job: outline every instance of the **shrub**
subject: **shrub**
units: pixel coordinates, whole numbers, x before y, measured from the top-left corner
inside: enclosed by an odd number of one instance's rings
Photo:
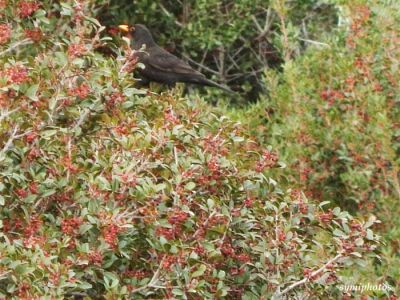
[[[385,235],[388,247],[382,250],[385,254],[383,264],[378,263],[371,267],[370,272],[378,265],[377,280],[387,281],[394,285],[399,285],[399,268],[391,266],[399,264],[397,253],[400,234],[398,230],[399,196],[399,106],[398,93],[399,74],[397,67],[400,58],[398,48],[400,29],[398,25],[399,12],[395,3],[378,4],[371,1],[342,1],[343,20],[348,20],[348,24],[325,41],[326,45],[321,45],[310,48],[303,56],[286,62],[282,74],[272,71],[267,72],[265,79],[269,86],[270,96],[248,110],[244,118],[240,117],[258,137],[259,142],[270,144],[279,151],[283,160],[290,164],[286,171],[290,186],[294,183],[311,198],[320,201],[331,201],[343,208],[360,215],[376,214],[383,222],[379,229]],[[368,273],[368,281],[372,278]]]
[[[314,204],[298,189],[283,189],[281,184],[279,154],[270,148],[261,147],[236,123],[217,113],[202,101],[183,98],[169,92],[158,94],[133,87],[134,80],[130,73],[136,62],[135,53],[119,54],[116,59],[106,58],[95,50],[111,39],[100,36],[104,29],[92,16],[93,1],[2,1],[0,61],[1,66],[0,95],[0,206],[1,229],[0,260],[0,296],[7,299],[94,298],[121,299],[125,298],[258,299],[265,297],[337,297],[342,293],[335,284],[347,281],[340,271],[363,263],[376,247],[377,237],[369,228],[377,221],[372,217],[367,221],[355,219],[339,208],[324,209],[326,203]]]

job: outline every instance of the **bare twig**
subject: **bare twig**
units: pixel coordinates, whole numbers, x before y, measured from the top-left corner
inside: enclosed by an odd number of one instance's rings
[[[90,112],[90,109],[85,109],[80,115],[80,116],[77,122],[73,128],[72,130],[74,130],[78,128],[78,127],[82,125],[82,124],[85,120]]]
[[[156,284],[159,278],[161,269],[163,267],[164,257],[159,264],[159,266],[149,283],[143,286],[132,290],[131,293],[134,293],[139,292],[148,288],[154,288],[159,289],[164,288],[166,287],[160,286]]]
[[[16,134],[19,129],[18,125],[14,127],[13,131],[10,136],[6,143],[5,144],[3,148],[0,152],[0,158],[2,157],[4,153],[6,153],[11,146],[13,141],[14,141]]]
[[[309,43],[314,44],[319,46],[330,47],[330,45],[325,43],[320,42],[308,39],[300,38],[299,39],[299,40]]]
[[[271,13],[271,8],[269,7],[267,11],[267,13],[264,24],[264,27],[261,27],[261,26],[254,15],[253,14],[252,19],[259,33],[256,39],[260,39],[267,35],[273,22],[273,19]]]
[[[254,15],[251,16],[253,23],[254,23],[256,27],[259,32],[263,32],[261,31],[263,30],[261,26]]]
[[[22,137],[26,135],[32,131],[29,130],[21,134],[16,135],[19,129],[19,125],[15,126],[9,138],[5,144],[3,148],[0,152],[0,159],[2,159],[3,155],[8,151],[12,144],[15,139]]]
[[[220,70],[220,77],[224,79],[225,81],[225,71],[224,73],[225,69],[225,48],[222,47],[222,49],[223,50],[219,51]]]
[[[177,149],[174,145],[173,151],[174,149],[174,155],[175,163],[177,167],[179,166],[179,162],[178,157]]]
[[[7,275],[13,272],[11,271],[6,271],[0,274],[0,278],[5,278],[5,275]]]
[[[214,210],[208,217],[205,221],[200,228],[206,228],[211,218],[215,215],[216,215],[216,213]],[[192,236],[193,241],[199,233],[200,234],[201,231],[198,229]]]
[[[227,72],[234,67],[236,67],[239,71],[240,69],[240,67],[236,62],[231,55],[228,54],[228,58],[231,60],[232,64],[228,67]]]
[[[175,18],[175,24],[182,28],[183,27],[182,23],[181,23],[177,20],[176,19],[173,14],[166,9],[165,6],[160,3],[159,2],[159,6],[164,13],[169,17],[171,18]]]
[[[262,58],[260,57],[259,53],[258,53],[253,49],[250,47],[249,49],[254,55],[263,66],[266,66],[267,65],[266,61]]]
[[[306,23],[304,18],[302,21],[301,31],[302,29],[305,38],[307,39],[309,38],[309,34],[308,33]]]
[[[220,62],[216,55],[213,55],[214,62],[218,69],[219,70],[218,75],[220,75],[220,73],[221,67]]]
[[[0,53],[0,57],[6,54],[7,53],[12,51],[20,47],[26,45],[31,44],[34,42],[30,39],[25,39],[15,43],[9,47],[5,50],[1,52]]]
[[[215,75],[219,75],[219,72],[216,71],[204,65],[193,60],[189,57],[184,55],[181,56],[186,59],[192,63],[209,72]]]
[[[280,297],[285,294],[292,290],[298,286],[299,286],[306,283],[306,282],[310,281],[311,278],[315,277],[321,273],[329,266],[335,262],[344,255],[341,254],[343,253],[340,253],[335,256],[335,257],[331,259],[320,268],[301,280],[294,283],[289,286],[281,292],[277,292],[276,291],[275,296]]]
[[[204,64],[204,62],[207,56],[208,52],[208,50],[206,50],[203,54],[202,59],[200,63],[200,64]]]
[[[394,168],[392,172],[393,184],[397,193],[398,193],[399,198],[400,196],[400,183],[398,177],[399,179],[399,172],[398,168]]]
[[[243,44],[239,49],[238,48],[232,56],[233,59],[237,57],[236,56],[240,54],[241,52],[245,47]]]
[[[101,46],[103,45],[100,40],[100,33],[106,29],[104,28],[106,27],[102,26],[98,28],[97,28],[95,36],[92,38],[91,43],[92,47],[95,48],[96,48],[96,44],[99,44],[97,45]]]
[[[2,111],[0,115],[0,122],[7,117],[13,113],[18,111],[21,108],[18,108],[14,109],[10,111],[6,111],[4,112]]]

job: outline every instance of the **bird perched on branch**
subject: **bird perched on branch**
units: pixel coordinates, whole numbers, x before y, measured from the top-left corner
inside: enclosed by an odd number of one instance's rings
[[[145,44],[145,48],[144,52],[139,52],[138,57],[138,61],[146,67],[138,71],[146,80],[172,85],[178,82],[190,83],[216,87],[231,93],[233,92],[229,88],[208,79],[201,73],[195,70],[188,64],[177,57],[158,46],[155,42],[148,28],[141,24],[136,24],[132,26],[124,25],[120,25],[119,28],[130,40],[131,46],[134,50],[140,50]]]

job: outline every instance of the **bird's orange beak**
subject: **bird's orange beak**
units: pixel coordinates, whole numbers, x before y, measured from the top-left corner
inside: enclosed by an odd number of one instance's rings
[[[130,27],[127,25],[119,25],[118,27],[121,32],[128,33],[131,31],[133,31],[134,27]]]

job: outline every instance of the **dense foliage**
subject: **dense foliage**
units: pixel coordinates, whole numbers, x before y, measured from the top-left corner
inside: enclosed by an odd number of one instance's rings
[[[107,57],[96,51],[110,41],[103,28],[92,16],[96,5],[91,1],[1,1],[0,42],[0,206],[1,229],[0,238],[0,297],[10,299],[106,298],[111,299],[173,298],[184,299],[258,299],[276,297],[329,297],[336,299],[343,294],[337,285],[348,281],[344,271],[364,265],[366,257],[374,255],[378,237],[369,229],[377,220],[372,216],[367,220],[356,219],[338,207],[326,208],[328,203],[316,203],[295,186],[282,185],[281,170],[284,166],[275,150],[254,141],[241,125],[216,112],[200,99],[190,100],[168,92],[159,94],[133,87],[134,81],[131,72],[137,63],[135,53],[117,51],[117,58]]]
[[[400,75],[398,68],[400,57],[399,2],[384,4],[371,1],[343,1],[343,19],[348,20],[338,32],[319,45],[309,48],[305,54],[295,60],[288,60],[284,65],[284,72],[267,71],[264,79],[269,87],[270,95],[246,111],[243,119],[241,110],[239,118],[245,122],[262,143],[267,142],[280,152],[282,159],[289,164],[286,173],[290,183],[303,190],[308,197],[321,201],[332,201],[354,213],[376,215],[383,221],[379,229],[385,235],[386,246],[382,248],[382,262],[371,262],[369,267],[358,272],[351,282],[388,282],[394,286],[400,286],[399,257],[400,229],[399,216],[400,183],[399,173],[400,135],[399,127],[400,113],[399,90]]]

